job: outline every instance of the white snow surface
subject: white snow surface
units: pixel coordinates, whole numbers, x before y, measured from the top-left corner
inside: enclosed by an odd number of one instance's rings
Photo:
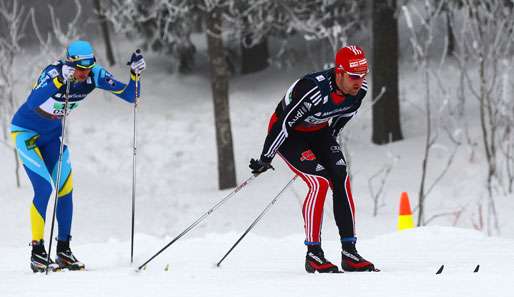
[[[276,239],[250,234],[218,268],[214,265],[239,235],[235,233],[213,234],[197,238],[179,241],[142,271],[135,273],[135,267],[128,265],[127,251],[128,243],[111,240],[105,242],[78,245],[74,250],[88,263],[89,271],[51,273],[47,276],[29,272],[25,254],[21,248],[1,248],[2,255],[9,259],[0,269],[0,291],[3,296],[30,296],[36,293],[41,296],[301,296],[509,296],[512,289],[512,263],[506,260],[514,258],[513,240],[487,237],[475,231],[444,227],[429,227],[387,234],[360,242],[360,251],[381,265],[382,272],[345,273],[341,274],[306,274],[303,269],[304,248],[297,241],[303,235],[297,234]],[[145,260],[143,255],[148,255],[157,250],[166,243],[168,239],[139,235],[137,239],[138,252],[136,263]],[[324,244],[327,257],[339,262],[338,242],[328,241]],[[436,275],[436,271],[442,263],[446,264],[442,274]],[[481,266],[478,273],[472,273],[479,262]]]
[[[95,91],[69,118],[69,142],[74,178],[74,210],[72,250],[86,264],[89,271],[34,274],[29,270],[30,242],[29,206],[33,195],[31,185],[22,170],[22,188],[15,187],[13,153],[6,145],[0,145],[0,231],[0,296],[332,296],[511,296],[514,260],[514,200],[512,195],[498,196],[497,200],[501,237],[489,237],[472,228],[478,219],[476,202],[484,200],[485,167],[482,160],[471,159],[467,153],[460,154],[446,177],[431,193],[426,205],[428,216],[463,210],[461,217],[442,216],[432,221],[428,227],[396,232],[399,195],[403,191],[409,192],[414,207],[418,189],[424,138],[421,116],[416,106],[421,104],[421,88],[412,72],[404,71],[401,79],[403,141],[383,146],[371,145],[371,110],[365,106],[346,128],[349,140],[346,144],[351,155],[352,187],[357,209],[358,250],[383,270],[378,273],[349,273],[330,275],[309,275],[303,269],[305,253],[301,206],[307,187],[298,179],[282,196],[278,202],[218,269],[214,265],[273,197],[292,178],[292,173],[278,157],[274,162],[276,170],[261,175],[189,233],[149,264],[146,270],[135,273],[137,267],[230,192],[217,190],[217,169],[213,109],[209,82],[207,77],[167,75],[160,59],[149,57],[143,83],[142,101],[138,111],[138,135],[135,263],[130,265],[130,233],[132,162],[132,106],[102,91]],[[237,175],[239,183],[249,176],[248,160],[259,155],[265,135],[268,119],[287,87],[301,75],[314,69],[297,69],[287,70],[269,69],[260,73],[232,79],[230,89],[231,112]],[[387,184],[378,215],[373,217],[368,179],[388,161],[388,154],[399,156]],[[333,219],[330,193],[326,199],[323,232],[323,245],[327,258],[337,264],[340,260],[337,230]],[[448,155],[443,139],[440,150],[436,150],[429,177],[434,179]],[[117,67],[110,70],[122,81],[128,78],[127,70]],[[471,128],[478,135],[478,118],[470,114]],[[442,263],[446,267],[442,275],[434,275]],[[47,219],[51,216],[52,202],[48,206]],[[478,274],[472,271],[479,263],[481,268]],[[47,244],[49,235],[49,219],[47,220]]]

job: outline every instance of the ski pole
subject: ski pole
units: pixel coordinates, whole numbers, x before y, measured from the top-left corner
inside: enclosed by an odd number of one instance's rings
[[[70,88],[71,82],[69,77],[66,81],[66,87],[64,107],[64,112],[62,120],[61,140],[59,153],[56,182],[55,185],[55,190],[54,205],[52,219],[50,236],[48,253],[47,258],[47,264],[45,273],[48,274],[48,270],[50,261],[50,257],[52,249],[52,244],[54,227],[55,221],[57,204],[58,198],[58,194],[60,189],[60,185],[62,165],[62,159],[64,148],[64,143],[66,127],[66,121],[68,109],[69,97]]]
[[[258,176],[258,174],[253,174],[237,187],[230,193],[217,203],[210,209],[194,222],[166,245],[145,262],[141,265],[140,265],[136,271],[140,271],[146,265],[166,249],[183,236],[191,230],[224,203],[242,189],[246,186]]]
[[[228,251],[217,264],[218,268],[224,260],[231,252],[242,240],[249,232],[260,220],[269,210],[278,200],[281,195],[293,182],[298,176],[296,174],[281,190],[271,201],[266,207],[252,223],[246,230],[243,234]]]
[[[135,72],[135,96],[133,112],[133,166],[132,174],[133,172],[132,181],[132,201],[131,224],[131,250],[130,263],[133,264],[134,247],[135,211],[136,182],[136,157],[137,153],[136,130],[136,121],[138,101],[139,98],[138,91],[139,74]],[[137,49],[135,54],[140,54],[142,50]],[[128,66],[132,62],[134,57],[132,57],[131,61],[127,62]]]

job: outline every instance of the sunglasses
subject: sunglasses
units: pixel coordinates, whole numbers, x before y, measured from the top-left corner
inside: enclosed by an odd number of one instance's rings
[[[94,56],[92,55],[79,55],[77,56],[72,56],[68,58],[68,61],[72,63],[76,68],[89,69],[95,66],[96,60]]]
[[[77,61],[79,62],[74,66],[78,67],[76,68],[89,69],[96,65],[95,64],[96,60],[93,58],[94,59],[89,59]]]
[[[369,70],[368,70],[364,73],[360,73],[344,72],[347,73],[350,79],[354,80],[358,80],[364,78],[369,72]]]

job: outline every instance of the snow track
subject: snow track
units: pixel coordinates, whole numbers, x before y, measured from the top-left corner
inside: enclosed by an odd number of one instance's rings
[[[514,248],[514,240],[486,237],[478,232],[455,228],[429,227],[388,234],[360,242],[358,246],[360,253],[375,262],[383,271],[379,273],[350,273],[323,275],[306,273],[303,268],[304,250],[302,243],[303,234],[276,239],[250,234],[227,259],[220,268],[215,268],[215,263],[238,237],[236,233],[212,234],[199,238],[190,238],[177,242],[141,272],[135,272],[135,266],[129,266],[129,242],[110,242],[76,246],[74,250],[81,260],[87,264],[89,271],[53,273],[47,276],[43,274],[33,274],[28,267],[28,248],[0,248],[0,253],[5,256],[0,269],[0,296],[34,296],[34,291],[39,296],[183,296],[393,296],[509,296],[512,291]],[[136,265],[165,244],[166,240],[138,234],[136,238]],[[336,263],[340,260],[338,243],[330,241],[323,243],[327,257]],[[441,264],[445,264],[444,274],[436,275],[436,271]],[[482,264],[479,273],[472,272],[477,264]]]

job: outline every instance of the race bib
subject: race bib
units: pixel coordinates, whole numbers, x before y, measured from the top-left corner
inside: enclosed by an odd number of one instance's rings
[[[53,98],[49,98],[42,104],[38,107],[47,113],[52,115],[59,116],[64,116],[65,111],[64,110],[65,106],[65,102],[58,101]],[[68,114],[80,104],[77,102],[68,102]]]

